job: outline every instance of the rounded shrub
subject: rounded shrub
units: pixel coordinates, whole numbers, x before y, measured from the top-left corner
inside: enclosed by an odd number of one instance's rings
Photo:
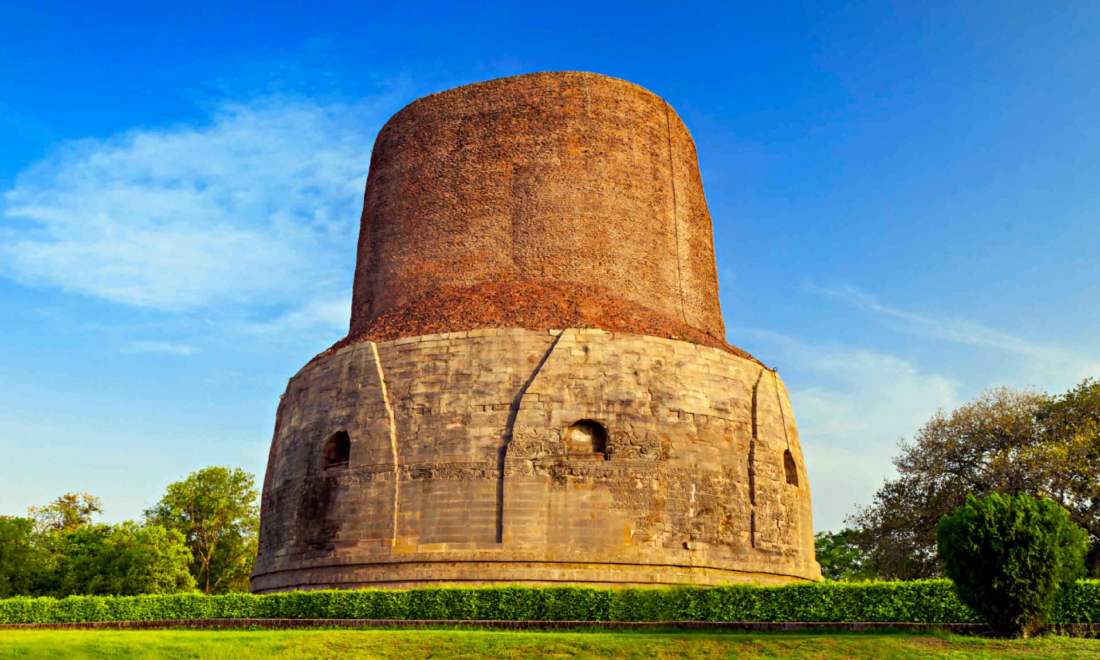
[[[1011,495],[991,494],[980,499],[969,494],[964,504],[941,519],[937,529],[938,548],[948,576],[952,579],[960,599],[986,620],[995,631],[1006,635],[1027,637],[1041,628],[1047,620],[1060,589],[1084,573],[1084,559],[1088,544],[1084,530],[1072,522],[1064,508],[1054,501],[1025,494]]]

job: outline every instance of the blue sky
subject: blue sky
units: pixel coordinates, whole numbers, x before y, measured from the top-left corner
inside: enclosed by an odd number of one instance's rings
[[[587,70],[629,79],[660,94],[678,110],[695,137],[714,225],[722,301],[730,340],[779,368],[791,391],[806,453],[818,528],[834,528],[889,475],[898,438],[909,437],[935,410],[959,404],[986,388],[1003,385],[1059,391],[1100,370],[1100,83],[1100,4],[1027,2],[734,4],[482,3],[289,4],[187,3],[160,10],[135,3],[40,3],[0,4],[0,504],[0,514],[16,514],[69,490],[101,495],[111,521],[139,515],[171,481],[210,463],[238,465],[262,475],[278,397],[293,372],[345,333],[359,209],[374,134],[388,116],[418,96],[474,81],[541,70]]]

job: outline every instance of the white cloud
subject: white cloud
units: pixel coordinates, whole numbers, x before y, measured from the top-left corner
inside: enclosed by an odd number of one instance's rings
[[[309,333],[319,333],[329,337],[334,332],[346,332],[350,323],[351,292],[344,292],[340,294],[326,296],[308,301],[298,307],[292,308],[272,319],[260,322],[249,322],[237,325],[235,329],[244,334],[265,337],[290,334],[299,336]]]
[[[175,342],[143,340],[132,342],[123,347],[122,352],[127,353],[160,353],[173,355],[186,356],[192,355],[198,352],[197,348],[187,344]]]
[[[813,491],[816,528],[837,528],[857,506],[866,505],[883,480],[894,473],[892,458],[898,454],[898,440],[912,437],[937,409],[951,409],[991,383],[973,377],[974,364],[998,364],[1007,384],[1019,387],[1033,385],[1057,390],[1100,371],[1100,361],[1061,346],[1028,340],[967,319],[928,316],[885,304],[857,288],[806,285],[812,293],[866,313],[890,330],[976,349],[966,364],[960,366],[956,361],[916,362],[900,355],[865,348],[808,341],[760,329],[740,329],[739,336],[752,342],[756,351],[779,364],[793,365],[790,373],[785,373],[798,421]]]
[[[851,286],[825,287],[810,284],[806,287],[810,291],[867,312],[884,321],[894,330],[963,345],[1000,352],[1020,360],[1019,370],[1030,383],[1045,386],[1055,384],[1060,387],[1100,373],[1100,360],[1059,346],[1030,341],[970,320],[949,317],[935,318],[883,304],[870,294]]]
[[[958,405],[960,385],[951,378],[924,370],[897,356],[861,348],[807,343],[785,335],[763,330],[742,328],[738,334],[763,348],[760,352],[781,363],[798,365],[798,370],[785,375],[797,419],[813,491],[815,524],[818,529],[838,528],[857,505],[865,505],[886,476],[893,472],[892,459],[902,438],[909,437],[937,411]]]
[[[223,105],[203,126],[133,130],[111,138],[70,143],[20,174],[4,196],[0,238],[0,272],[28,284],[55,287],[127,305],[173,311],[260,306],[275,310],[344,289],[350,281],[362,194],[373,137],[384,115],[370,104],[324,106],[305,101],[271,99],[255,103]]]

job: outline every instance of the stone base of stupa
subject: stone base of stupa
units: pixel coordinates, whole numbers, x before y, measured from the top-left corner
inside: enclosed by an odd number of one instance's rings
[[[513,583],[617,585],[775,583],[821,579],[814,553],[809,491],[794,418],[782,380],[759,363],[721,349],[676,340],[587,329],[555,331],[488,329],[374,342],[354,342],[318,357],[291,379],[279,409],[264,488],[259,556],[251,584],[254,592],[310,588],[400,587],[446,583],[471,584]]]

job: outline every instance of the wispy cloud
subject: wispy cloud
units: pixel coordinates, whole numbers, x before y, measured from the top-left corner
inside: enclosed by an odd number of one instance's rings
[[[183,356],[187,356],[195,354],[199,351],[196,347],[183,343],[164,341],[154,341],[144,340],[131,342],[122,348],[122,352],[127,353],[158,353]]]
[[[950,408],[960,403],[960,384],[950,377],[921,368],[900,356],[856,347],[807,342],[790,336],[760,329],[741,328],[738,335],[749,342],[762,354],[781,363],[798,366],[785,375],[798,422],[814,495],[815,525],[822,529],[839,527],[857,505],[867,504],[871,495],[893,470],[891,461],[902,438],[909,437],[938,410]]]
[[[21,173],[3,197],[0,227],[0,273],[30,285],[53,287],[131,306],[173,311],[262,308],[269,317],[347,287],[351,273],[362,192],[373,136],[390,107],[389,101],[326,106],[303,100],[269,99],[252,103],[222,105],[204,125],[134,130],[107,139],[72,142]]]
[[[232,327],[240,333],[265,338],[290,334],[300,336],[315,333],[328,336],[338,332],[346,332],[350,322],[351,292],[343,292],[309,300],[268,320],[239,323]]]
[[[901,355],[859,347],[808,341],[764,330],[742,329],[738,335],[754,343],[754,349],[780,364],[792,365],[789,381],[814,489],[816,524],[821,528],[836,528],[859,505],[865,505],[886,476],[893,472],[891,460],[897,453],[897,441],[912,437],[936,410],[953,408],[977,391],[993,384],[970,376],[971,366],[940,362],[918,362]],[[827,287],[809,284],[806,289],[816,295],[865,313],[890,330],[975,349],[975,356],[984,354],[1001,366],[1006,385],[1060,388],[1100,371],[1100,361],[1061,346],[1031,340],[967,319],[926,315],[886,304],[867,292],[850,286]]]
[[[867,312],[882,320],[893,330],[973,347],[1001,352],[1023,359],[1026,370],[1042,375],[1042,386],[1048,381],[1061,382],[1066,379],[1077,380],[1100,373],[1100,360],[1093,356],[1084,355],[1060,346],[1032,341],[970,320],[950,317],[931,317],[885,304],[870,294],[850,286],[822,286],[810,284],[805,287],[811,292]]]

